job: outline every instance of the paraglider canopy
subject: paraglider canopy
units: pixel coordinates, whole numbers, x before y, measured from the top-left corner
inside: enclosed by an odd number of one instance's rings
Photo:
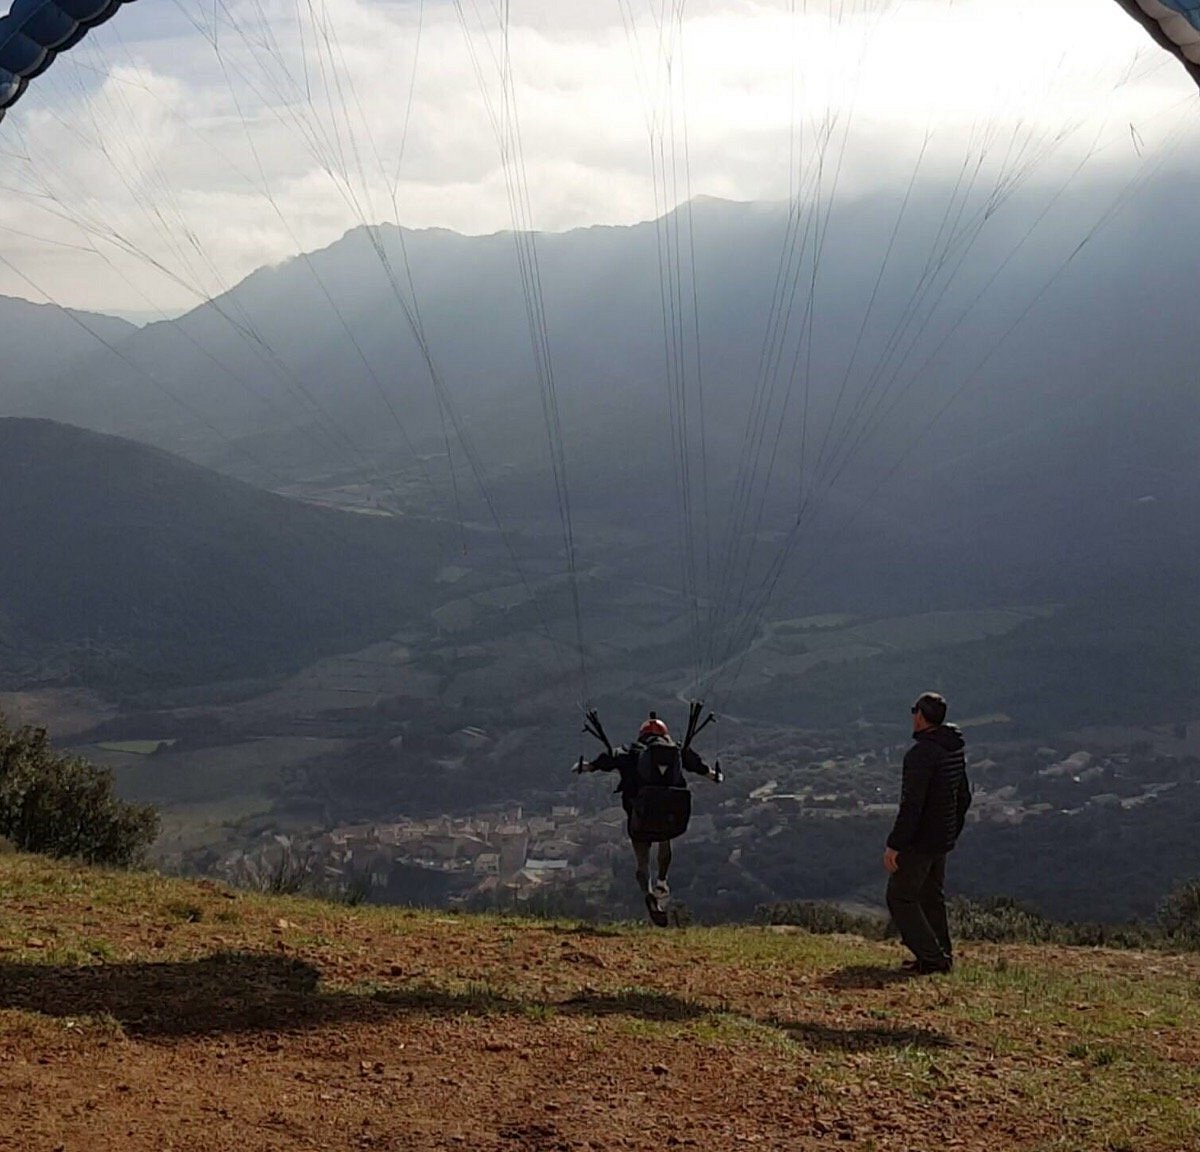
[[[1174,53],[1182,62],[1194,79],[1200,84],[1200,0],[1116,0],[1119,4],[1144,26],[1159,43]]]
[[[0,120],[4,118],[5,110],[19,99],[29,82],[48,68],[58,53],[70,49],[93,28],[111,18],[127,0],[13,0],[9,14],[0,18]]]

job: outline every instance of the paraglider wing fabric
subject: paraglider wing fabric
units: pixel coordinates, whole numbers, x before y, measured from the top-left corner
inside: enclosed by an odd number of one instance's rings
[[[8,108],[20,98],[29,82],[51,65],[57,54],[75,45],[88,31],[112,17],[122,5],[133,0],[13,0],[8,13],[0,18],[0,120]]]
[[[1179,57],[1193,78],[1200,85],[1200,0],[1116,0],[1119,4],[1144,26],[1158,42]]]

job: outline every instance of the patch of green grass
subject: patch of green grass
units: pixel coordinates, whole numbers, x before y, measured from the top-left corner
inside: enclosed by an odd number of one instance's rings
[[[790,971],[843,966],[849,961],[871,963],[889,953],[857,941],[850,945],[843,938],[797,932],[781,933],[767,927],[725,926],[710,928],[696,928],[664,938],[677,950],[689,952],[702,940],[704,951],[715,963],[741,965],[757,969],[775,969]],[[848,957],[848,947],[853,949],[853,955]]]
[[[82,1016],[60,1018],[58,1022],[63,1030],[76,1035],[82,1035],[92,1038],[111,1040],[126,1037],[125,1028],[116,1017],[106,1011]]]
[[[1006,997],[1016,994],[1022,1002],[1054,1000],[1064,1000],[1076,986],[1075,980],[1069,975],[1042,967],[1036,967],[1015,963],[1002,956],[993,961],[957,965],[956,975],[959,980],[982,990],[998,993]]]
[[[338,942],[333,938],[321,932],[300,935],[296,942],[312,948],[324,951],[332,951],[338,949]]]
[[[924,1098],[932,1098],[951,1078],[945,1067],[948,1062],[944,1053],[935,1053],[922,1046],[909,1044],[890,1049],[887,1054],[886,1061],[892,1082],[901,1084],[908,1092]]]
[[[749,1018],[727,1013],[714,1013],[695,1020],[669,1019],[631,1015],[621,1017],[616,1025],[619,1031],[630,1036],[663,1040],[685,1040],[691,1043],[718,1046],[740,1043],[787,1048],[790,1043],[784,1034]]]
[[[1086,1043],[1075,1042],[1067,1046],[1066,1054],[1069,1058],[1080,1061],[1097,1068],[1106,1067],[1115,1063],[1120,1058],[1118,1051],[1114,1048],[1106,1046],[1096,1046]]]
[[[538,1023],[546,1023],[553,1019],[557,1014],[556,1008],[550,1004],[542,1002],[524,1002],[521,1006],[521,1013],[526,1019]]]
[[[84,937],[80,942],[80,949],[93,960],[108,962],[114,961],[117,957],[116,948],[107,940]]]
[[[198,923],[204,919],[204,910],[197,902],[186,900],[174,900],[166,902],[164,910],[171,918],[188,923]]]
[[[616,1025],[617,1032],[636,1041],[657,1040],[679,1034],[679,1026],[666,1026],[663,1022],[631,1017],[626,1017],[618,1021]]]
[[[720,1012],[711,1014],[687,1025],[687,1034],[695,1041],[717,1046],[739,1043],[753,1044],[793,1052],[800,1046],[789,1033],[777,1027],[737,1013]]]
[[[1103,1065],[1104,1075],[1097,1075],[1092,1067],[1077,1068],[1068,1083],[1060,1077],[1048,1078],[1042,1070],[1016,1077],[1014,1085],[1031,1107],[1054,1120],[1059,1131],[1058,1142],[1040,1145],[1046,1148],[1076,1147],[1089,1149],[1145,1148],[1188,1149],[1200,1146],[1200,1111],[1195,1098],[1194,1076],[1188,1069],[1155,1061],[1132,1061],[1119,1071],[1112,1065]]]
[[[449,982],[445,985],[423,982],[399,987],[357,986],[356,990],[364,992],[383,1004],[412,1011],[441,1016],[511,1014],[521,1011],[524,1005],[501,990],[483,982],[468,981],[464,982]]]

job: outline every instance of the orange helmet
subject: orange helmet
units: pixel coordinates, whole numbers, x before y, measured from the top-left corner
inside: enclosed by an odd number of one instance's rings
[[[669,731],[667,726],[652,710],[647,720],[643,722],[638,733],[638,738],[643,739],[651,736],[663,738],[669,737]]]

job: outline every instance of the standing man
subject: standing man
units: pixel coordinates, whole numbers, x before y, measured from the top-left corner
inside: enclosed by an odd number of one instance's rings
[[[944,895],[946,856],[955,846],[971,802],[970,787],[966,772],[965,742],[959,728],[945,722],[948,702],[938,693],[922,693],[911,708],[914,744],[904,757],[900,807],[882,859],[889,876],[886,902],[904,943],[916,957],[905,965],[920,974],[950,972],[953,962]]]

